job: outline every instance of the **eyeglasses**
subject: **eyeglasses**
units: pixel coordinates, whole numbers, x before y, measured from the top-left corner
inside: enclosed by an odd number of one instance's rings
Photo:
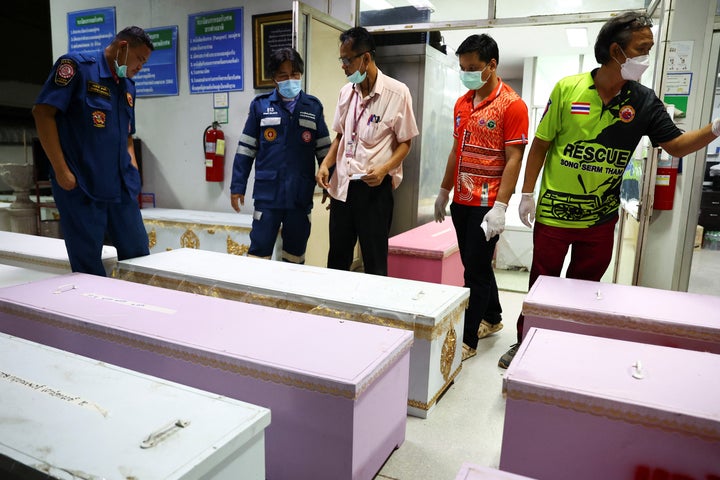
[[[356,59],[369,52],[370,51],[366,51],[349,58],[343,57],[339,57],[338,60],[343,64],[341,65],[347,66]]]

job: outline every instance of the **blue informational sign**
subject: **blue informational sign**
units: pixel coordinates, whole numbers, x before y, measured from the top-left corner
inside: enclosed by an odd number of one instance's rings
[[[140,72],[133,77],[136,87],[137,96],[155,96],[178,95],[177,53],[178,49],[178,26],[173,26],[144,29],[153,43],[154,49],[149,59]]]
[[[191,94],[239,90],[243,90],[244,79],[243,70],[243,8],[202,13],[189,15],[188,30],[189,78]]]
[[[116,30],[115,7],[70,12],[67,13],[68,36],[68,52],[94,53],[105,48],[114,38],[116,34]]]

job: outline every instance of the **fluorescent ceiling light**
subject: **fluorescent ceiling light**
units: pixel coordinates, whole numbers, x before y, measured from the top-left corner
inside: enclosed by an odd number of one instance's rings
[[[395,8],[386,0],[362,0],[362,4],[366,7],[361,10],[382,10]]]
[[[566,28],[566,32],[568,43],[571,47],[576,47],[581,48],[588,47],[587,28]]]

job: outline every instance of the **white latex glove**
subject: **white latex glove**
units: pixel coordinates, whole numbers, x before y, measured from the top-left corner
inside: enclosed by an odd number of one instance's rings
[[[536,208],[533,193],[522,193],[521,201],[519,207],[519,215],[521,220],[523,224],[532,229],[532,225],[535,220],[535,216]]]
[[[487,227],[485,229],[485,235],[487,242],[493,237],[502,233],[505,227],[505,217],[507,206],[504,202],[495,201],[494,205],[490,211],[485,216],[482,223],[487,223]]]
[[[450,190],[441,187],[435,202],[434,213],[434,218],[436,222],[443,222],[445,218],[446,214],[446,208],[449,201],[449,196]]]
[[[716,118],[712,121],[711,125],[712,129],[712,133],[716,136],[720,136],[720,118]]]

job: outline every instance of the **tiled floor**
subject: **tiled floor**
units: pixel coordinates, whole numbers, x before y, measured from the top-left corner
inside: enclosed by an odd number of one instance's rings
[[[499,465],[505,406],[505,401],[502,394],[502,376],[505,371],[496,366],[498,359],[516,340],[515,322],[520,311],[525,294],[516,292],[500,291],[500,297],[503,308],[504,329],[497,333],[480,341],[477,355],[463,363],[463,367],[455,382],[440,400],[427,419],[408,417],[405,443],[392,454],[377,476],[375,480],[453,480],[464,461],[495,468]],[[528,279],[525,273],[525,286]]]

